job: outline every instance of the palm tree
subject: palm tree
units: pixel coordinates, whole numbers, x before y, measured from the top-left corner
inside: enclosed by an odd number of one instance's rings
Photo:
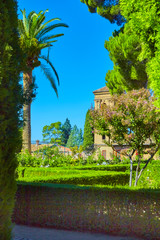
[[[33,84],[34,84],[33,80],[32,73],[35,68],[40,66],[45,75],[50,82],[56,94],[58,95],[56,84],[54,78],[50,69],[52,69],[54,73],[59,85],[59,78],[57,72],[52,64],[49,59],[49,50],[53,43],[57,41],[56,38],[65,35],[63,34],[50,34],[51,31],[58,27],[69,27],[63,23],[54,23],[55,20],[61,20],[58,18],[54,18],[44,23],[45,19],[45,14],[48,10],[44,11],[40,11],[37,15],[33,10],[27,17],[25,9],[21,11],[23,15],[23,19],[19,21],[19,26],[18,26],[20,38],[20,44],[23,54],[23,64],[22,62],[23,70],[23,89],[25,101],[23,108],[23,117],[24,121],[23,132],[23,149],[27,149],[31,154],[31,105],[33,94]],[[41,51],[46,48],[48,49],[48,56],[41,55]],[[42,64],[41,60],[46,62],[48,66]]]

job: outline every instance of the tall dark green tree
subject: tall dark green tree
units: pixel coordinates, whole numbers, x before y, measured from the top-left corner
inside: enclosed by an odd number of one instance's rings
[[[83,146],[84,150],[88,150],[88,151],[92,149],[93,149],[94,139],[93,126],[92,128],[91,121],[90,110],[88,110],[86,114],[84,129],[83,142]]]
[[[62,129],[61,141],[63,146],[65,146],[67,143],[69,137],[71,133],[71,126],[70,122],[68,118],[66,118],[66,120],[64,124],[63,123],[62,127],[61,131]]]
[[[17,13],[17,2],[14,0],[0,0],[0,240],[11,240],[11,229],[12,231],[11,217],[14,205],[14,201],[16,189],[15,170],[17,166],[16,153],[18,152],[19,146],[21,141],[19,127],[20,129],[20,122],[19,118],[21,106],[21,88],[19,83],[20,65],[21,60],[20,57],[21,54],[19,49],[18,42],[19,42],[17,30],[18,26]]]

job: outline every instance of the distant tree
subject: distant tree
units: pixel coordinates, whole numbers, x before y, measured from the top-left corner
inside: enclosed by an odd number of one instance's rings
[[[104,135],[108,136],[108,140],[105,141],[106,145],[111,146],[116,152],[115,143],[122,147],[121,155],[122,154],[130,158],[130,187],[132,184],[133,158],[136,151],[138,152],[138,163],[136,171],[135,184],[136,186],[142,173],[146,168],[148,164],[154,156],[160,147],[160,113],[157,108],[153,104],[155,100],[153,96],[152,98],[149,90],[143,89],[139,90],[132,90],[126,94],[122,94],[119,96],[113,96],[112,101],[113,105],[102,105],[102,108],[98,110],[92,110],[93,123],[95,128],[100,135]],[[141,160],[144,154],[147,154],[148,159],[147,160],[144,167],[140,168]],[[146,141],[149,142],[149,149],[146,149]]]
[[[91,150],[93,147],[94,141],[94,137],[93,128],[91,124],[91,120],[90,111],[89,109],[86,114],[86,116],[84,128],[84,133],[83,137],[84,141],[83,142],[83,146],[84,150]]]
[[[78,136],[78,147],[82,146],[83,144],[83,133],[81,128],[80,128]]]
[[[71,125],[69,119],[67,118],[65,122],[62,126],[62,133],[61,138],[62,144],[64,147],[67,143],[69,137],[71,133]]]
[[[75,124],[73,128],[71,131],[71,133],[67,142],[66,146],[70,148],[70,147],[79,146],[79,130]]]
[[[49,125],[44,126],[42,132],[43,137],[43,141],[46,141],[47,142],[56,144],[61,145],[61,137],[62,133],[61,128],[61,122],[54,122],[56,123],[52,123]]]
[[[53,18],[46,22],[44,22],[46,18],[45,14],[48,10],[37,13],[33,11],[26,17],[26,11],[22,9],[23,20],[19,19],[19,25],[20,45],[22,50],[24,54],[23,63],[23,88],[26,101],[25,102],[23,109],[24,126],[23,127],[23,149],[28,149],[29,153],[31,152],[31,106],[33,94],[33,90],[34,86],[32,74],[33,70],[37,67],[41,67],[41,69],[46,77],[50,82],[52,87],[58,96],[57,88],[56,85],[53,73],[54,73],[57,79],[59,85],[59,78],[57,73],[54,67],[49,58],[49,51],[47,57],[41,54],[42,50],[47,48],[48,50],[54,45],[52,44],[58,40],[55,39],[65,34],[52,34],[52,30],[53,30],[59,27],[69,27],[63,23],[53,23],[57,20],[61,20],[58,18]],[[44,65],[43,62],[47,63],[47,65]]]
[[[21,141],[21,135],[19,130],[21,125],[20,118],[20,112],[22,105],[22,90],[20,84],[20,78],[21,52],[19,46],[19,42],[17,28],[18,28],[17,7],[17,1],[13,0],[0,0],[0,240],[11,240],[12,225],[11,218],[14,206],[15,196],[16,190],[17,190],[15,178],[15,171],[17,167],[17,159],[16,155],[20,149]]]

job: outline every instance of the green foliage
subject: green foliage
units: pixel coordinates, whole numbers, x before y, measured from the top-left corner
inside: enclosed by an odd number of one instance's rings
[[[90,111],[88,110],[86,114],[86,116],[84,128],[84,133],[83,137],[84,141],[83,142],[83,146],[84,150],[88,150],[89,151],[93,149],[94,139],[93,126],[92,128],[91,122]]]
[[[100,135],[104,135],[108,136],[109,141],[105,141],[106,144],[114,148],[115,143],[121,146],[128,146],[128,148],[121,150],[121,154],[122,154],[130,158],[130,163],[132,164],[133,155],[137,149],[138,152],[139,162],[140,165],[140,160],[143,156],[143,154],[149,154],[149,157],[144,168],[138,175],[139,167],[137,169],[137,177],[136,182],[140,178],[142,171],[146,168],[148,163],[153,157],[160,147],[160,114],[156,107],[153,105],[154,99],[150,94],[148,90],[142,89],[138,91],[134,90],[125,94],[118,96],[113,96],[112,101],[113,105],[104,105],[101,109],[97,110],[92,110],[93,121],[95,129],[99,132]],[[146,151],[146,141],[149,141],[150,149]]]
[[[116,22],[119,25],[125,23],[124,24],[119,31],[114,31],[112,36],[109,40],[105,42],[105,48],[109,51],[111,60],[113,61],[114,67],[112,71],[108,71],[106,75],[106,83],[112,93],[120,93],[134,89],[139,89],[143,87],[152,89],[155,93],[157,106],[160,106],[160,71],[159,67],[160,63],[160,22],[159,15],[160,7],[159,0],[150,0],[152,1],[144,0],[121,0],[117,1],[107,0],[81,0],[81,2],[85,3],[91,12],[95,12],[108,19],[112,23]]]
[[[78,146],[78,148],[81,144],[82,145],[83,138],[82,137],[82,132],[81,128],[80,131],[75,124],[68,139],[66,146],[70,148],[71,147]]]
[[[152,161],[148,166],[148,168],[144,171],[140,180],[139,181],[139,186],[141,187],[148,188],[152,188],[156,189],[158,188],[159,190],[160,186],[160,161]]]
[[[71,132],[71,126],[70,122],[68,118],[67,117],[65,122],[62,126],[61,131],[62,129],[61,141],[63,146],[65,146],[66,145]]]
[[[23,149],[27,149],[31,154],[31,118],[30,120],[31,112],[31,101],[35,94],[34,89],[34,85],[32,77],[32,72],[35,68],[40,66],[43,72],[46,77],[50,82],[52,87],[57,95],[58,97],[57,85],[56,87],[55,76],[59,85],[59,78],[55,68],[54,67],[49,58],[49,51],[51,47],[58,37],[62,36],[64,34],[51,34],[52,30],[61,27],[69,27],[65,24],[61,23],[55,23],[55,21],[59,21],[59,18],[55,18],[48,20],[50,21],[45,22],[46,17],[45,15],[48,10],[44,11],[40,11],[38,14],[34,11],[30,12],[27,17],[25,9],[21,11],[24,18],[19,20],[18,28],[20,37],[20,46],[23,53],[23,60],[21,64],[23,73],[23,90],[24,96],[27,96],[27,100],[24,105],[23,112],[24,123],[23,128]],[[42,55],[42,50],[48,48],[48,55],[46,56]],[[44,65],[43,62],[47,63],[47,65]]]
[[[122,93],[124,90],[128,91],[134,89],[139,89],[143,87],[146,87],[147,85],[148,78],[146,70],[146,61],[142,60],[141,61],[138,59],[140,54],[141,48],[139,44],[140,39],[138,35],[137,35],[129,29],[127,24],[124,25],[123,31],[119,33],[119,35],[112,37],[109,38],[109,41],[105,41],[105,47],[109,52],[110,57],[113,62],[114,65],[114,69],[106,74],[106,77],[107,85],[112,93]]]
[[[51,147],[46,146],[36,151],[31,155],[28,151],[22,151],[22,152],[18,154],[18,159],[19,167],[40,167],[38,166],[45,167],[58,167],[71,166],[82,165],[86,164],[86,160],[83,159],[80,155],[79,148],[78,150],[79,154],[77,158],[75,158],[69,155],[65,155],[59,152],[59,148],[55,146],[49,146]]]
[[[61,122],[54,122],[56,123],[52,123],[49,125],[44,126],[42,132],[43,137],[43,141],[44,141],[55,144],[61,145],[61,137],[62,133],[61,126]]]
[[[82,169],[84,170],[88,170],[103,171],[110,171],[121,172],[125,172],[129,170],[130,168],[130,164],[122,164],[124,165],[120,164],[106,165],[99,165],[95,164],[97,165],[93,164],[95,165],[78,166],[71,167],[73,168],[79,170],[77,169],[82,170]],[[133,169],[135,170],[137,166],[137,164],[133,164]]]
[[[37,174],[40,176],[36,176],[36,171],[35,174],[33,169],[32,175],[27,177],[19,178],[18,181],[25,182],[41,182],[45,183],[46,182],[51,183],[70,184],[80,185],[82,184],[87,185],[100,184],[111,185],[113,186],[118,185],[122,185],[122,186],[127,184],[129,177],[129,173],[106,172],[101,171],[101,172],[96,171],[92,171],[77,173],[68,174],[64,175],[59,174],[49,175],[47,177],[45,172],[45,176],[42,176],[43,175],[43,171],[41,171],[41,176],[38,174],[40,174],[40,172]]]
[[[17,2],[13,0],[8,0],[4,1],[0,0],[0,240],[10,240],[12,227],[11,222],[12,211],[14,206],[14,201],[16,189],[15,174],[15,170],[17,166],[16,154],[19,150],[21,143],[21,135],[19,130],[21,125],[20,118],[20,112],[22,104],[22,91],[19,83],[20,79],[19,75],[20,73],[21,53],[18,44],[18,37],[17,28],[18,24],[17,15]]]
[[[124,19],[120,12],[120,9],[119,0],[80,0],[81,2],[86,4],[88,6],[88,10],[92,13],[96,13],[96,12],[101,16],[107,19],[112,23],[118,23],[116,24],[121,25],[124,21]]]
[[[79,147],[83,145],[83,135],[81,127],[79,130],[78,139],[78,145]]]
[[[35,154],[34,155],[28,154],[30,153],[26,150],[25,152],[23,151],[17,155],[18,165],[18,166],[23,167],[36,167],[40,166],[42,162],[42,158],[39,156]]]
[[[25,9],[21,10],[23,17],[22,21],[20,18],[18,27],[20,36],[20,45],[25,57],[24,56],[23,63],[24,71],[26,72],[31,68],[32,70],[36,67],[42,66],[41,67],[45,75],[51,83],[51,84],[57,94],[57,90],[54,79],[51,74],[48,68],[39,61],[39,59],[43,60],[48,64],[49,64],[51,68],[55,74],[59,84],[59,79],[56,71],[54,67],[50,61],[49,60],[49,53],[48,56],[41,55],[41,50],[51,47],[53,43],[57,41],[56,38],[57,38],[64,35],[65,34],[56,34],[48,35],[50,32],[56,28],[61,27],[68,27],[66,24],[62,23],[56,23],[55,25],[54,21],[60,21],[60,19],[58,18],[53,18],[48,21],[44,23],[46,17],[45,15],[48,10],[44,11],[40,11],[37,15],[37,13],[33,11],[27,16],[26,13]]]

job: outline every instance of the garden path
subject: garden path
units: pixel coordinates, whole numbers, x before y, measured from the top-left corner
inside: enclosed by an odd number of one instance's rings
[[[94,233],[87,233],[72,231],[63,230],[39,228],[35,227],[30,227],[22,225],[15,225],[13,229],[13,233],[14,237],[13,240],[143,240],[141,239],[130,237],[126,237],[112,236],[104,234]]]

